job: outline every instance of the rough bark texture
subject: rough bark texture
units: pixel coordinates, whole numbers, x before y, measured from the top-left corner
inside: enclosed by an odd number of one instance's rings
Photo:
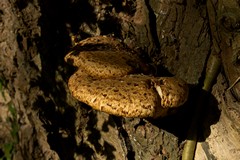
[[[166,75],[175,75],[192,85],[201,84],[207,58],[211,48],[211,43],[206,5],[204,1],[180,0],[163,1],[147,0],[128,0],[124,1],[78,0],[74,1],[64,0],[33,0],[29,1],[21,0],[0,0],[0,79],[3,86],[0,90],[0,155],[14,159],[161,159],[181,159],[182,150],[195,104],[196,98],[200,91],[197,87],[192,87],[189,100],[175,115],[162,119],[152,119],[126,118],[116,117],[92,110],[87,106],[75,100],[69,93],[66,81],[75,70],[64,62],[64,57],[72,46],[71,39],[83,39],[90,36],[101,35],[113,35],[123,41],[130,48],[138,51],[139,55],[153,65],[157,76]],[[225,93],[227,87],[224,77],[220,75],[208,102],[203,118],[204,125],[199,127],[203,135],[199,138],[200,143],[197,148],[196,159],[235,159],[240,156],[239,135],[239,124],[234,122],[229,115],[226,106],[239,105],[237,102],[226,97],[231,97],[230,93]]]

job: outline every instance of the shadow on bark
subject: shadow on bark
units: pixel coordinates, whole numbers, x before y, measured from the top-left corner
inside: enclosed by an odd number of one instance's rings
[[[198,141],[201,142],[205,141],[205,140],[211,133],[211,128],[210,130],[211,125],[216,124],[219,120],[221,112],[218,107],[218,103],[216,99],[212,94],[208,93],[205,91],[195,88],[191,89],[188,102],[174,114],[165,118],[156,120],[150,120],[151,123],[173,134],[179,138],[179,141],[185,140],[186,138],[187,133],[192,122],[193,116],[197,105],[200,105],[201,108],[198,114],[200,118],[198,120],[196,128],[197,128],[199,137]],[[201,101],[197,104],[199,96],[203,100],[205,97],[205,101]]]
[[[83,114],[92,119],[83,118],[82,123],[86,121],[86,130],[90,132],[87,139],[88,143],[81,141],[79,145],[75,140],[76,132],[76,128],[75,124],[77,119],[76,110],[67,102],[68,96],[65,83],[73,71],[73,70],[64,63],[64,57],[71,47],[71,42],[69,33],[78,33],[82,36],[81,39],[91,36],[90,32],[79,31],[79,27],[84,23],[88,24],[91,31],[91,26],[95,26],[97,22],[96,16],[94,13],[94,8],[86,1],[81,1],[79,0],[72,2],[66,0],[62,1],[53,0],[55,1],[39,1],[42,16],[39,22],[41,29],[41,38],[38,47],[41,56],[42,64],[42,74],[37,84],[44,93],[44,97],[39,97],[35,105],[39,107],[39,114],[41,119],[48,134],[48,141],[52,149],[56,150],[61,159],[74,159],[74,152],[80,154],[87,159],[91,159],[93,154],[96,152],[100,155],[107,155],[108,159],[115,159],[113,152],[119,149],[104,140],[103,145],[99,141],[101,137],[100,131],[93,126],[98,122],[95,112],[86,113],[90,109],[87,107],[81,107]],[[176,135],[180,140],[184,140],[194,111],[196,91],[192,91],[189,102],[177,113],[172,116],[163,119],[151,120],[149,121],[158,127]],[[217,100],[211,95],[207,96],[210,100],[211,104],[205,105],[204,112],[208,113],[205,120],[209,122],[207,126],[203,126],[199,125],[199,129],[203,136],[199,141],[203,141],[210,133],[210,126],[218,121],[220,112],[217,108]],[[112,116],[104,124],[102,128],[104,133],[108,131],[108,125],[112,125],[116,124],[121,134],[125,139],[128,151],[126,156],[132,160],[135,156],[130,142],[128,142],[128,134],[122,127],[121,118]],[[105,21],[101,21],[98,26],[101,30],[101,34],[108,34],[112,33],[119,34],[121,29],[118,20],[113,18],[109,15]],[[117,8],[118,2],[114,4],[117,9],[124,10],[121,8]],[[67,136],[63,137],[62,131],[66,132]],[[209,113],[207,110],[215,113],[213,114]],[[152,18],[154,18],[152,11],[151,13]],[[153,38],[158,41],[157,37]],[[157,44],[158,48],[161,44]],[[157,25],[154,23],[153,27]],[[95,150],[91,147],[94,146]],[[204,113],[198,113],[204,115]]]

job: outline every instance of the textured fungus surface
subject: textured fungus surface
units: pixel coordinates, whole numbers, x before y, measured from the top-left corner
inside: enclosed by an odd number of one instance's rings
[[[133,54],[135,52],[123,48],[120,42],[112,38],[98,36],[96,37],[89,38],[79,42],[70,53],[65,56],[65,61],[70,62],[75,66],[78,67],[78,71],[70,77],[68,85],[72,95],[80,101],[86,103],[94,109],[118,116],[129,117],[162,117],[167,115],[169,108],[173,108],[178,107],[185,103],[188,97],[188,87],[186,83],[174,77],[155,77],[138,73],[142,71],[142,62],[140,58]],[[91,48],[86,48],[88,46]]]
[[[82,69],[87,73],[92,76],[98,77],[100,78],[119,77],[132,73],[136,72],[138,67],[138,66],[141,62],[137,57],[129,54],[128,52],[124,51],[82,51],[76,56],[72,55],[68,57],[73,60],[74,65]]]
[[[161,117],[166,116],[169,108],[173,107],[177,107],[183,104],[187,99],[187,88],[183,82],[174,78],[167,77],[157,78],[151,76],[141,75],[129,75],[122,77],[107,79],[95,79],[88,76],[80,70],[69,79],[69,88],[72,92],[72,95],[79,100],[87,104],[93,108],[111,114],[119,116],[130,117]],[[165,86],[162,90],[162,94],[160,96],[155,87],[160,87]],[[162,83],[156,83],[158,82],[164,82]]]

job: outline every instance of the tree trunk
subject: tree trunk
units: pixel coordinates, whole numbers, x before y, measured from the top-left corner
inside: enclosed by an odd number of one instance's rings
[[[58,1],[34,0],[30,1],[18,0],[1,0],[0,5],[0,93],[0,156],[12,159],[123,159],[181,159],[181,155],[196,104],[197,97],[202,94],[201,87],[203,80],[207,61],[217,36],[210,29],[211,21],[208,7],[205,1],[179,0],[164,1],[144,0],[104,1],[98,0],[70,1],[66,0]],[[154,76],[175,76],[185,80],[191,87],[189,101],[174,114],[166,118],[154,119],[126,118],[118,117],[93,110],[88,106],[79,102],[70,95],[67,85],[68,79],[75,69],[64,62],[64,57],[71,48],[74,41],[97,35],[105,35],[117,37],[130,48],[135,51],[152,66]],[[198,128],[199,135],[195,159],[236,159],[240,157],[239,102],[235,100],[228,88],[224,75],[221,72],[205,105]],[[224,47],[230,38],[224,34],[224,29],[215,31],[220,35],[222,41],[219,45],[219,50],[225,51]],[[218,7],[214,8],[215,21],[219,19],[216,10],[227,5],[221,1]],[[239,5],[236,1],[235,7],[239,10]],[[215,26],[223,24],[215,22]],[[223,17],[228,18],[224,12]]]

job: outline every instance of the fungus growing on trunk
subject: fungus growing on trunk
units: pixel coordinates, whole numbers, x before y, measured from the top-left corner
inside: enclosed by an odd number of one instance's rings
[[[86,44],[84,45],[78,45],[78,51],[72,51],[65,57],[65,61],[70,62],[79,69],[70,78],[68,84],[70,90],[73,96],[80,101],[86,103],[94,109],[118,116],[129,117],[162,117],[168,115],[169,109],[179,107],[187,101],[188,95],[188,85],[183,81],[173,77],[155,77],[148,75],[139,74],[142,68],[142,62],[136,55],[132,55],[129,51],[123,49],[119,50],[115,46],[121,46],[110,44],[115,41],[109,41],[110,50],[108,50],[99,48],[99,45],[94,49],[92,41],[97,43],[100,44],[101,39],[99,36],[97,42],[95,37],[93,40],[89,39],[89,43],[85,39],[82,44]],[[91,50],[83,49],[86,45],[91,43]],[[103,41],[106,42],[106,37],[103,37]],[[105,46],[108,43],[104,43]]]

